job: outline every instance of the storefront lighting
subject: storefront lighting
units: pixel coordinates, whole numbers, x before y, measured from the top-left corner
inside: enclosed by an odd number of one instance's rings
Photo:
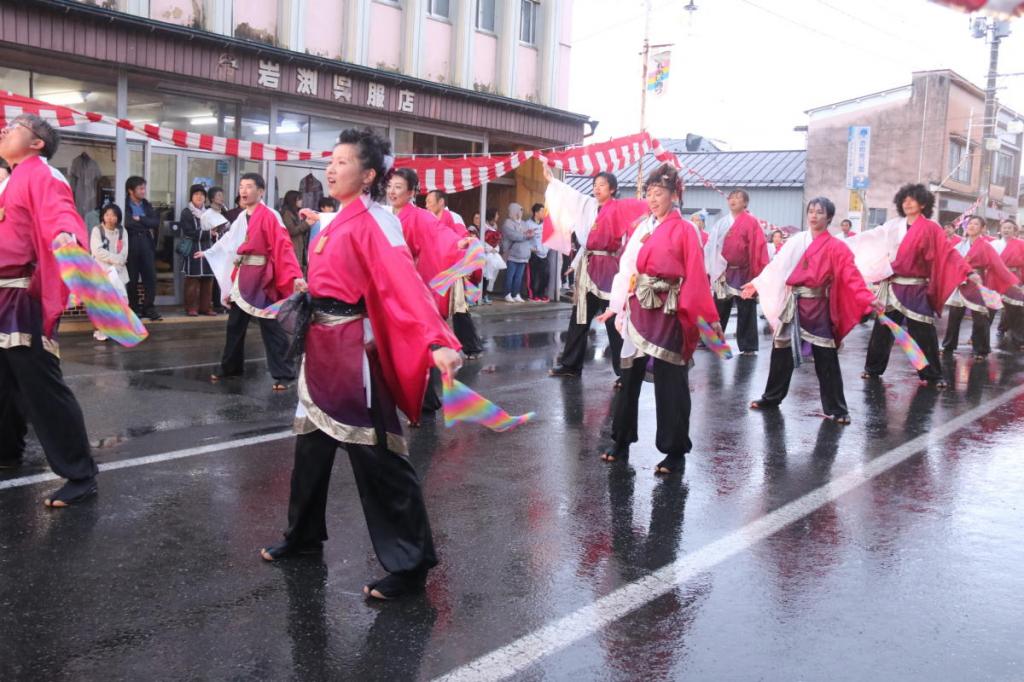
[[[302,132],[300,126],[296,123],[290,121],[286,121],[276,127],[276,134],[281,134],[298,133]],[[261,124],[253,127],[253,134],[258,135],[267,135],[269,132],[269,124]]]
[[[213,125],[218,122],[218,118],[215,116],[201,116],[189,118],[190,125],[196,126]],[[228,116],[223,118],[225,125],[234,125],[234,117]]]
[[[79,91],[64,91],[45,94],[40,94],[39,97],[48,103],[59,106],[67,106],[84,103],[86,93]]]

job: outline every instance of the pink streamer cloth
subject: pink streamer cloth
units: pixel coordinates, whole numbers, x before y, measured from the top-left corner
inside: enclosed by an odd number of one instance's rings
[[[87,252],[76,244],[68,244],[57,248],[54,252],[61,278],[70,291],[72,299],[85,306],[88,317],[97,330],[124,346],[133,347],[148,337],[148,332],[130,307],[126,296],[116,289],[108,278],[106,270]]]
[[[451,287],[457,280],[471,275],[476,271],[483,268],[485,261],[485,255],[483,245],[480,240],[474,240],[460,260],[450,267],[440,272],[429,282],[429,286],[432,290],[441,295],[446,294]],[[479,288],[474,286],[476,299],[479,299]],[[471,290],[467,282],[467,298],[470,298]]]
[[[897,346],[901,349],[915,369],[919,371],[930,365],[921,349],[907,331],[889,317],[884,314],[878,314],[877,319],[892,332]]]
[[[442,404],[446,428],[462,421],[479,423],[496,432],[501,432],[515,428],[530,421],[536,414],[532,412],[517,416],[510,415],[493,403],[455,379],[450,375],[443,376],[443,387]]]

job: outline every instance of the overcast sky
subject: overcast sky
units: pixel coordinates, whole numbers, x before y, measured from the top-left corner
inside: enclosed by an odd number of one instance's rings
[[[806,109],[910,83],[912,71],[951,68],[983,88],[988,67],[988,43],[971,36],[968,16],[925,0],[695,0],[698,11],[685,12],[688,0],[652,0],[651,43],[674,43],[670,78],[665,95],[648,98],[648,128],[656,137],[682,137],[689,131],[722,141],[727,150],[804,149],[804,136],[792,129],[807,122]],[[570,109],[600,121],[596,140],[637,132],[640,126],[641,57],[645,16],[641,0],[574,0]],[[1024,18],[1011,23],[1013,33],[1001,43],[999,73],[1024,72]],[[999,100],[1024,114],[1024,76],[1000,78]]]

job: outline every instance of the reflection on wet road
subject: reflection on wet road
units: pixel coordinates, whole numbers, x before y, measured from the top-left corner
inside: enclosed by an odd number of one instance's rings
[[[628,465],[605,466],[596,457],[608,430],[612,379],[601,330],[582,379],[555,380],[545,376],[559,349],[567,313],[534,313],[527,319],[494,316],[481,323],[489,351],[459,378],[513,413],[538,410],[537,422],[503,435],[463,426],[445,430],[439,417],[409,435],[413,461],[422,479],[441,560],[422,597],[399,603],[368,606],[358,591],[378,571],[349,467],[339,458],[328,508],[330,539],[322,559],[264,566],[254,551],[283,530],[293,441],[287,435],[295,394],[272,394],[262,359],[253,355],[244,380],[215,386],[205,381],[222,341],[221,330],[162,330],[130,352],[78,338],[63,340],[64,373],[83,403],[97,458],[106,468],[98,501],[70,512],[50,514],[38,502],[53,484],[25,478],[49,473],[37,447],[24,467],[0,478],[0,679],[429,679],[454,671],[474,680],[511,674],[522,679],[1014,679],[1024,663],[1020,647],[1022,575],[1024,405],[1021,361],[998,353],[979,363],[957,354],[946,368],[952,390],[921,389],[903,359],[895,357],[882,384],[859,379],[867,329],[854,330],[841,357],[853,424],[845,428],[822,421],[813,367],[799,369],[781,412],[751,413],[746,406],[765,386],[768,354],[721,362],[702,352],[692,373],[694,447],[682,477],[656,480],[652,389],[641,395],[641,436]]]

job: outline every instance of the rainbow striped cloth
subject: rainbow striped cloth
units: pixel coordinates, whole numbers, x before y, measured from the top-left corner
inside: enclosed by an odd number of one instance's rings
[[[68,244],[57,248],[54,252],[61,277],[76,301],[85,306],[88,317],[97,330],[124,346],[133,347],[148,337],[148,332],[130,307],[126,296],[116,289],[108,278],[107,270],[78,244]]]
[[[535,417],[535,411],[519,416],[510,415],[496,405],[447,374],[443,378],[443,388],[442,403],[445,424],[448,428],[461,421],[479,423],[496,432],[506,431],[526,423]]]
[[[1003,308],[1002,296],[995,291],[982,285],[978,285],[983,300],[986,307],[988,308],[997,310]]]
[[[927,367],[929,363],[921,349],[905,329],[886,315],[879,313],[877,316],[878,321],[889,329],[892,333],[894,337],[896,345],[901,349],[915,369],[919,371]]]
[[[485,253],[482,241],[474,239],[461,259],[453,265],[437,274],[428,284],[431,289],[442,296],[446,294],[454,283],[463,277],[467,277],[483,267],[485,262]],[[469,300],[476,302],[470,297],[474,294],[477,300],[480,295],[479,288],[467,282],[466,293]]]
[[[697,325],[700,335],[706,346],[718,355],[721,359],[731,359],[733,356],[732,350],[728,343],[718,334],[704,318],[698,316]]]

